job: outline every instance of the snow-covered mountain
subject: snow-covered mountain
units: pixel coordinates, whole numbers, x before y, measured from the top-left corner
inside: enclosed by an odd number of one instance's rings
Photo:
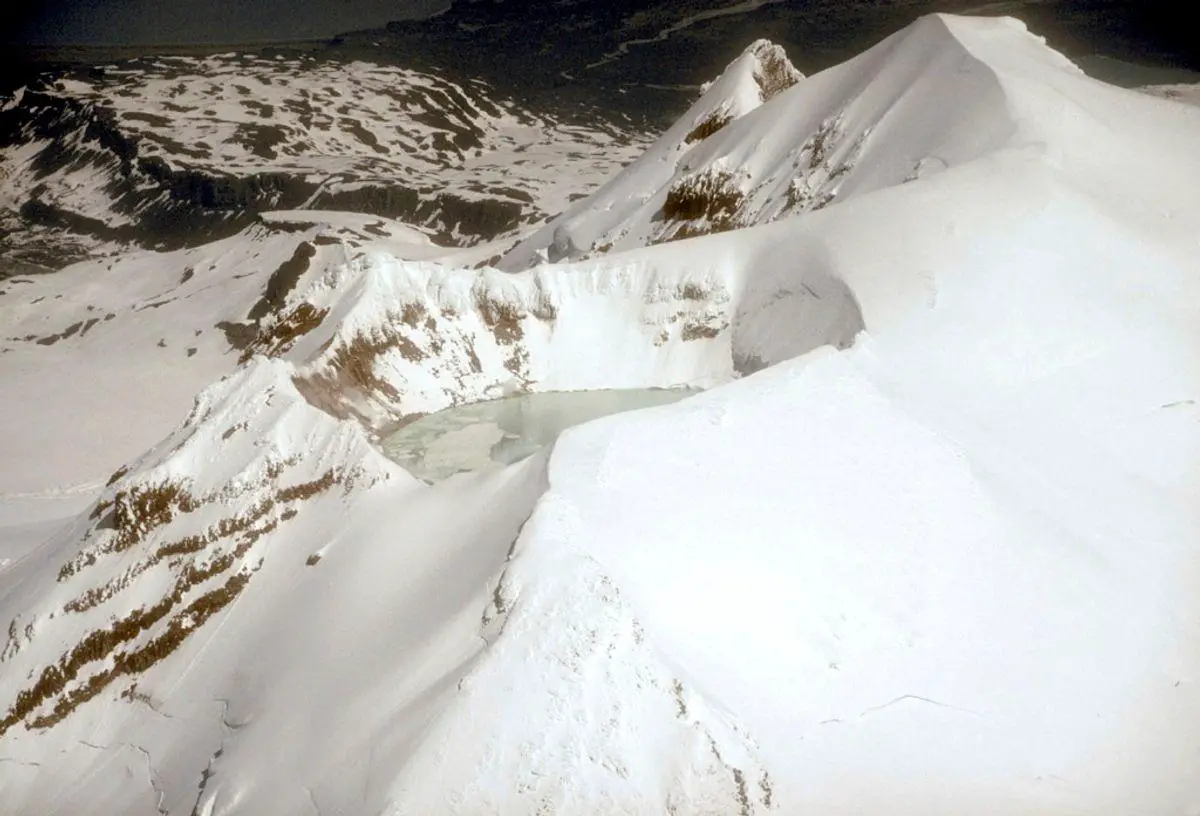
[[[597,117],[586,126],[564,115],[530,110],[496,93],[481,81],[454,82],[436,74],[359,61],[340,63],[304,53],[273,56],[231,53],[200,57],[179,56],[128,60],[88,70],[53,73],[32,86],[20,88],[0,105],[0,248],[6,259],[55,268],[101,251],[125,247],[178,248],[233,234],[264,210],[300,208],[350,210],[401,219],[424,226],[444,244],[475,244],[542,221],[640,153],[645,137]],[[573,174],[559,171],[570,160]]]
[[[1200,519],[1194,499],[1200,479],[1200,153],[1200,108],[1092,81],[1014,20],[928,16],[845,64],[802,79],[770,43],[754,43],[644,157],[507,254],[496,268],[473,268],[486,249],[446,254],[414,229],[369,215],[280,213],[220,243],[166,254],[149,252],[2,284],[4,404],[21,407],[0,440],[37,478],[9,470],[0,517],[0,625],[11,620],[0,660],[0,800],[15,813],[291,814],[296,813],[1189,813],[1195,806],[1200,703]],[[415,415],[508,392],[683,385],[709,389],[683,402],[586,423],[525,462],[426,485],[381,455],[378,436]],[[53,434],[88,434],[96,454],[72,456]],[[211,378],[174,430],[155,423]],[[56,400],[22,400],[24,378]]]
[[[780,94],[800,79],[783,54],[765,42],[753,44],[645,154],[590,197],[579,201],[504,257],[501,267],[519,269],[545,259],[575,258],[771,222],[968,163],[1011,142],[1016,127],[990,65],[975,58],[966,44],[941,42],[941,32],[920,25],[845,64],[840,70],[821,73],[790,93]],[[1078,70],[1056,53],[1045,48],[1040,57],[1047,69]],[[954,119],[930,114],[944,106],[956,111]]]

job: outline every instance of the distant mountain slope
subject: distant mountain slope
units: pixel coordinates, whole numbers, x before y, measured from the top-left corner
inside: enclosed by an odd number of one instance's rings
[[[640,137],[597,118],[587,127],[530,109],[498,95],[481,82],[455,83],[432,74],[360,62],[333,63],[302,55],[276,58],[229,54],[202,58],[170,57],[136,60],[79,72],[19,91],[0,107],[0,250],[7,259],[54,267],[106,246],[138,246],[171,249],[234,233],[262,210],[308,208],[359,211],[421,224],[446,245],[477,243],[537,222],[563,209],[569,196],[600,181],[638,153]],[[577,172],[567,178],[554,169],[572,158]]]
[[[581,208],[581,224],[610,229],[600,201],[642,246],[508,273],[444,258],[405,228],[354,219],[317,227],[295,214],[268,217],[269,229],[196,251],[277,270],[205,292],[201,276],[164,283],[147,257],[123,271],[128,302],[180,292],[170,349],[195,330],[186,315],[241,322],[248,358],[219,357],[231,373],[204,390],[174,431],[96,486],[91,506],[0,571],[0,801],[18,813],[245,814],[740,814],[1185,813],[1196,803],[1196,734],[1200,732],[1200,524],[1194,494],[1200,475],[1200,255],[1200,109],[1092,81],[1014,20],[927,16],[856,59],[767,95],[753,76],[776,50],[761,42],[675,132],[707,137],[653,148],[648,200],[600,193]],[[710,389],[684,402],[588,423],[521,464],[426,486],[383,457],[372,438],[413,415],[507,391],[683,385]],[[717,160],[756,179],[744,191],[750,218],[685,240],[656,219],[680,162]],[[860,156],[828,203],[776,218],[798,159],[818,154],[820,124],[844,111],[844,134],[822,154],[847,157],[869,125]],[[65,379],[103,361],[85,353],[100,326],[56,340]],[[22,290],[53,292],[47,279],[5,287],[26,327],[40,318]],[[38,424],[38,405],[22,405],[17,423]]]
[[[1138,89],[1155,96],[1182,102],[1187,104],[1200,105],[1200,84],[1170,84],[1147,86]]]

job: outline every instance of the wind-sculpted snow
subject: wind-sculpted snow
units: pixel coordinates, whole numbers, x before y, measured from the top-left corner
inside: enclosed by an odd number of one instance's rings
[[[2,247],[10,258],[54,266],[108,244],[177,247],[235,232],[259,211],[302,207],[366,212],[429,226],[447,243],[471,244],[539,222],[565,207],[569,197],[593,186],[640,153],[643,138],[600,120],[588,127],[499,98],[482,82],[455,83],[432,74],[361,62],[329,63],[311,57],[269,58],[230,54],[203,58],[171,57],[131,61],[45,81],[44,86],[22,89],[0,109],[0,206],[9,235]],[[575,172],[562,175],[556,168],[572,159]]]
[[[1088,80],[1012,20],[928,18],[848,64],[808,79],[704,132],[655,171],[661,152],[644,161],[651,197],[639,199],[626,175],[576,213],[560,244],[625,228],[630,249],[511,273],[466,267],[400,227],[344,216],[319,226],[294,213],[267,218],[278,240],[266,268],[226,305],[229,377],[204,392],[181,427],[118,473],[71,524],[0,571],[0,620],[13,620],[0,674],[0,795],[19,812],[316,813],[1186,813],[1197,801],[1195,735],[1200,732],[1200,521],[1194,501],[1200,455],[1199,109]],[[565,432],[551,450],[514,465],[425,485],[382,457],[371,438],[414,415],[507,392],[671,385],[707,387],[687,401],[602,419]],[[672,131],[683,141],[712,114],[711,97]],[[71,348],[92,341],[96,326],[42,348]],[[742,194],[713,211],[694,192]],[[678,218],[654,220],[670,196]],[[674,188],[699,172],[696,191]]]

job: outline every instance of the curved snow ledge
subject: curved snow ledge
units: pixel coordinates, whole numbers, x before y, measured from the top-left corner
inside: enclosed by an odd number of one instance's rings
[[[355,276],[322,324],[288,356],[298,362],[297,385],[313,403],[338,416],[354,416],[376,429],[395,419],[516,391],[687,386],[709,387],[770,362],[826,344],[847,345],[863,325],[853,296],[817,263],[766,295],[771,304],[761,304],[739,246],[696,246],[693,252],[657,252],[578,265],[547,266],[517,275],[399,262],[387,255],[369,254],[347,273]],[[764,338],[781,335],[786,346],[771,346]],[[748,291],[755,292],[750,303],[743,303]]]

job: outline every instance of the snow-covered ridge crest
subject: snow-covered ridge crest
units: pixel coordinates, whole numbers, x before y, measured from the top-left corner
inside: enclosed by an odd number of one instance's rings
[[[690,149],[785,90],[802,81],[804,77],[789,61],[782,48],[766,40],[756,40],[714,80],[704,85],[699,98],[644,154],[597,191],[598,201],[618,201],[622,199],[645,199],[671,178],[674,166]],[[509,270],[527,267],[539,259],[554,261],[577,258],[589,254],[595,245],[603,244],[603,238],[597,237],[585,244],[576,234],[574,223],[578,216],[599,207],[585,199],[575,204],[505,256],[502,267]],[[606,218],[604,232],[611,235],[618,231],[620,218],[628,214],[619,208],[607,216],[592,216]],[[610,240],[603,248],[612,248]]]
[[[455,791],[456,812],[530,813],[548,801],[569,812],[768,814],[776,806],[773,775],[762,763],[755,741],[739,721],[674,666],[649,637],[617,583],[587,551],[574,545],[568,505],[540,499],[518,535],[480,620],[480,635],[489,646],[458,682],[457,690],[422,733],[420,748],[394,778],[388,792],[398,813],[437,812],[447,790]],[[492,703],[498,693],[508,702],[500,707]]]
[[[782,90],[760,105],[755,79],[758,64],[783,65],[777,48],[757,42],[716,81],[689,112],[635,163],[505,255],[499,265],[506,270],[522,269],[541,258],[576,258],[774,221],[810,212],[865,193],[906,182],[971,161],[1015,142],[1019,128],[1001,76],[1061,69],[1077,75],[1079,70],[1016,22],[1008,19],[964,26],[936,14],[922,19],[848,62],[801,81],[781,68]]]
[[[788,88],[800,82],[804,77],[789,61],[783,48],[765,39],[760,39],[753,43],[714,80],[704,84],[701,89],[701,96],[663,138],[673,135],[674,131],[690,123],[692,127],[684,138],[684,146],[700,141],[718,131],[730,122],[744,115]]]

